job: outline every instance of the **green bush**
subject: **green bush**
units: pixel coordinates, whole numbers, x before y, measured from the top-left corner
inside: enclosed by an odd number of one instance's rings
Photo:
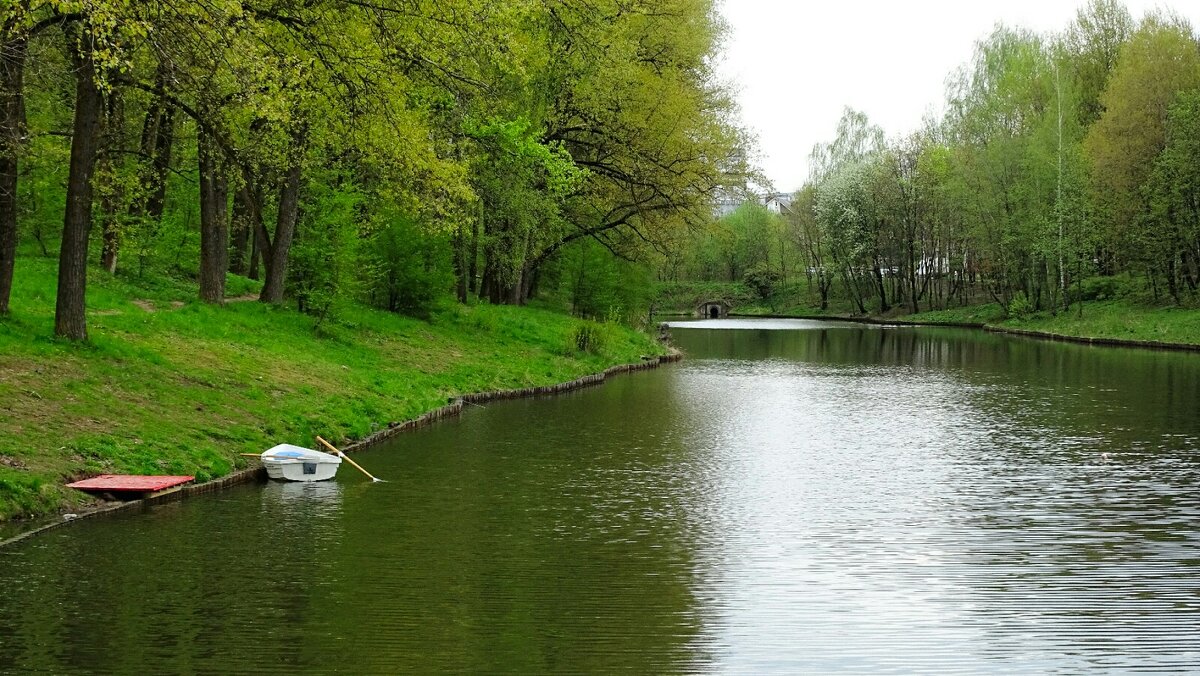
[[[765,301],[771,298],[775,292],[782,278],[780,273],[763,265],[756,265],[747,271],[743,278],[744,283],[758,294],[759,298]]]
[[[594,322],[586,322],[579,325],[575,330],[573,336],[573,345],[576,351],[594,354],[599,354],[603,349],[606,341],[603,329],[600,325]]]
[[[1129,292],[1129,282],[1127,278],[1108,276],[1098,276],[1082,280],[1079,285],[1079,300],[1089,301],[1094,300],[1110,300],[1126,296]]]
[[[1008,316],[1016,318],[1025,318],[1031,315],[1034,311],[1034,307],[1024,292],[1018,292],[1010,301],[1007,308],[1007,312]]]

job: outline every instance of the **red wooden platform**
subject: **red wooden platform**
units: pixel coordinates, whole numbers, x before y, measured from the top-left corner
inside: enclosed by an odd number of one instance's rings
[[[143,497],[161,493],[171,489],[175,489],[194,480],[194,476],[150,476],[128,475],[100,475],[92,478],[68,484],[66,486],[89,492],[123,494],[139,494]]]

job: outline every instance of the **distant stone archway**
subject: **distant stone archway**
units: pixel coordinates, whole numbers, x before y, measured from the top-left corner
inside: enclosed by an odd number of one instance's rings
[[[715,319],[727,317],[731,308],[728,302],[721,300],[709,300],[699,304],[696,309],[696,315],[702,318]]]

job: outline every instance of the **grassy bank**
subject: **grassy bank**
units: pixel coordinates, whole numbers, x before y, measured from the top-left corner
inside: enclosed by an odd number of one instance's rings
[[[1087,302],[1068,312],[1051,315],[1043,313],[1024,318],[1014,318],[990,323],[999,327],[1038,331],[1076,337],[1100,338],[1200,345],[1200,309],[1144,306],[1120,300]]]
[[[871,315],[875,319],[937,324],[966,324],[1049,333],[1073,337],[1174,343],[1200,345],[1200,308],[1157,305],[1131,294],[1131,297],[1076,303],[1068,312],[1038,312],[1019,317],[1007,317],[998,303],[983,303],[950,309],[909,314],[900,306],[885,315]],[[769,299],[763,300],[740,283],[716,282],[662,284],[659,297],[659,308],[679,307],[682,311],[697,298],[724,299],[732,303],[734,313],[749,316],[773,315],[784,316],[827,316],[832,318],[856,316],[846,299],[832,297],[828,309],[821,310],[811,291],[802,283],[783,287]]]
[[[613,325],[590,325],[600,337],[590,353],[576,350],[576,334],[585,323],[561,314],[528,308],[450,306],[423,321],[358,307],[343,308],[337,320],[316,328],[312,317],[248,300],[217,307],[197,303],[193,284],[167,279],[123,280],[93,269],[89,285],[89,344],[75,345],[52,339],[55,261],[22,257],[17,263],[12,317],[0,320],[0,451],[0,520],[81,507],[86,497],[62,486],[72,478],[101,473],[195,474],[200,481],[224,475],[246,463],[237,453],[258,452],[279,441],[309,444],[315,434],[341,440],[363,437],[388,423],[414,417],[462,393],[564,382],[662,349],[644,334]],[[232,296],[252,292],[252,282],[231,277]]]

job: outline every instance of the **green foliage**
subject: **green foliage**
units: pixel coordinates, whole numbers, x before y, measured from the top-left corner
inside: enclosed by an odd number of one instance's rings
[[[1020,319],[1030,316],[1035,310],[1034,306],[1023,292],[1019,292],[1012,297],[1006,308],[1006,314],[1008,316]]]
[[[352,227],[363,207],[364,195],[353,185],[332,176],[323,176],[324,180],[315,181],[310,191],[292,250],[292,264],[289,282],[300,311],[317,317],[319,324],[329,317],[336,307],[358,297],[366,280],[359,274],[361,270],[360,237],[357,229]]]
[[[1127,296],[1130,292],[1128,279],[1109,276],[1096,276],[1080,280],[1077,299],[1084,301],[1097,301],[1113,300]]]
[[[780,272],[769,269],[762,265],[758,265],[748,270],[744,276],[744,280],[745,284],[755,290],[762,300],[767,300],[771,298],[775,292],[777,287],[781,280]]]
[[[653,284],[649,268],[642,264],[616,259],[602,246],[592,241],[581,241],[566,247],[544,268],[540,283],[548,300],[578,316],[591,319],[615,321],[632,325],[641,325],[645,323],[653,299]]]
[[[1200,87],[1200,53],[1190,27],[1181,26],[1161,17],[1148,17],[1124,45],[1108,86],[1101,98],[1105,112],[1088,131],[1085,149],[1092,166],[1096,205],[1106,222],[1106,244],[1136,259],[1160,261],[1164,254],[1157,233],[1160,225],[1150,215],[1151,207],[1146,198],[1155,191],[1145,189],[1156,166],[1156,160],[1166,147],[1170,111],[1180,92]],[[1188,114],[1182,109],[1176,111],[1175,122],[1180,123]]]
[[[755,200],[747,200],[731,213],[694,232],[684,243],[678,255],[676,275],[692,279],[708,279],[730,281],[741,281],[748,270],[755,267],[781,267],[786,264],[784,248],[788,246],[783,220]]]
[[[441,300],[447,296],[453,280],[453,272],[446,235],[431,231],[412,218],[399,213],[386,214],[375,224],[367,244],[363,263],[372,273],[368,281],[367,296],[373,306],[391,311],[421,317],[429,317]]]

